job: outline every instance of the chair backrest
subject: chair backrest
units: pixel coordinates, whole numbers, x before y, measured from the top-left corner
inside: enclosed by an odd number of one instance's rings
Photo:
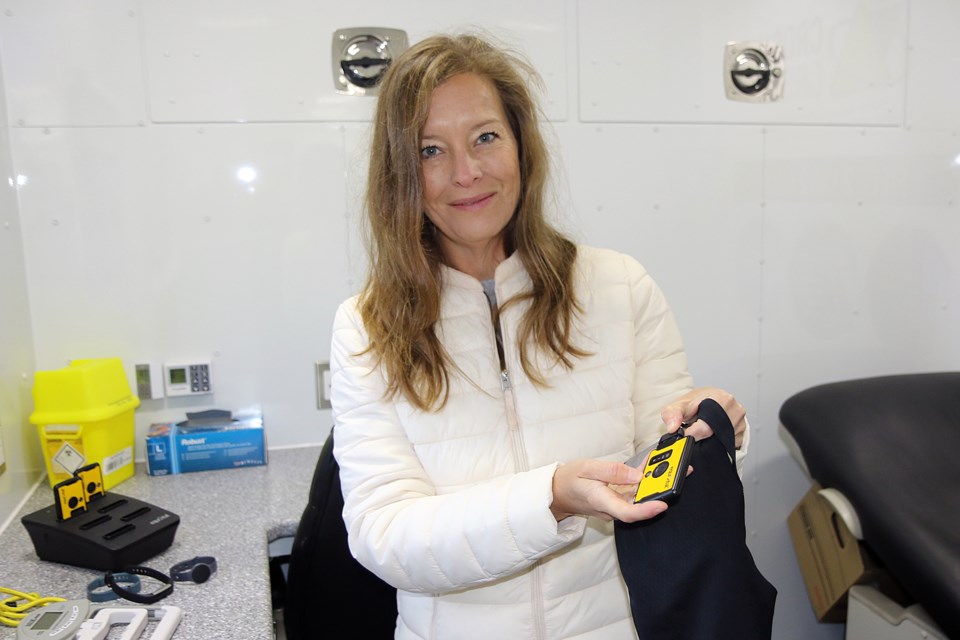
[[[354,638],[394,638],[397,616],[396,589],[384,582],[357,562],[349,552],[346,529],[342,517],[343,504],[338,465],[333,455],[333,430],[331,430],[318,459],[306,508],[303,513],[291,549],[284,606],[284,629],[289,640],[313,640],[324,637],[342,637],[339,632],[347,629]],[[344,618],[347,612],[362,611],[356,618]]]

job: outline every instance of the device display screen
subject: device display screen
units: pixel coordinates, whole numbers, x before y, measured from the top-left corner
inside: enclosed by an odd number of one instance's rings
[[[187,379],[186,368],[174,368],[169,370],[170,382],[173,384],[185,384]]]
[[[32,630],[44,631],[50,629],[54,624],[64,613],[57,611],[55,612],[45,612],[41,614],[30,628]]]

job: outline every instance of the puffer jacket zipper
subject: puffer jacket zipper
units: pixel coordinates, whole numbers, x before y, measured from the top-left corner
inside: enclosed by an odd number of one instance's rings
[[[510,432],[516,470],[521,473],[529,470],[528,458],[525,449],[525,444],[519,424],[514,394],[506,364],[505,350],[506,338],[503,334],[499,316],[495,313],[493,319],[495,337],[500,365],[500,379],[505,405],[507,421]],[[542,574],[541,561],[537,560],[531,571],[531,608],[534,621],[535,640],[539,640],[546,637],[543,603]]]
[[[517,472],[524,472],[529,470],[525,449],[525,445],[519,425],[514,394],[506,363],[504,342],[506,338],[503,335],[499,315],[495,314],[493,320],[500,366],[500,379],[505,405],[507,421],[511,436],[515,464]]]

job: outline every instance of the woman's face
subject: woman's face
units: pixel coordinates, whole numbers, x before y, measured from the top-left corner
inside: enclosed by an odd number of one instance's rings
[[[471,72],[452,77],[434,90],[421,138],[421,167],[424,184],[424,203],[426,214],[438,229],[440,245],[446,259],[453,267],[480,278],[492,278],[492,270],[505,256],[503,231],[516,210],[520,191],[520,173],[517,144],[495,87],[490,81]]]

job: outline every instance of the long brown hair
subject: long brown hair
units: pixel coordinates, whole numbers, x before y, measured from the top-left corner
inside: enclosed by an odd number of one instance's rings
[[[572,286],[576,246],[545,220],[544,204],[549,162],[547,148],[539,128],[539,110],[529,84],[541,82],[535,70],[521,57],[474,35],[439,35],[421,41],[394,59],[381,81],[374,123],[365,206],[368,226],[369,274],[360,296],[360,312],[369,337],[368,350],[385,369],[389,398],[400,394],[421,410],[441,409],[448,398],[452,362],[433,329],[440,316],[442,254],[424,210],[420,144],[433,90],[455,75],[472,72],[494,83],[518,145],[521,191],[516,212],[504,231],[506,253],[517,252],[533,283],[530,290],[501,304],[501,308],[529,300],[517,339],[523,372],[538,386],[547,383],[535,366],[531,347],[550,354],[569,369],[573,358],[587,355],[570,341],[575,317],[580,310]]]

